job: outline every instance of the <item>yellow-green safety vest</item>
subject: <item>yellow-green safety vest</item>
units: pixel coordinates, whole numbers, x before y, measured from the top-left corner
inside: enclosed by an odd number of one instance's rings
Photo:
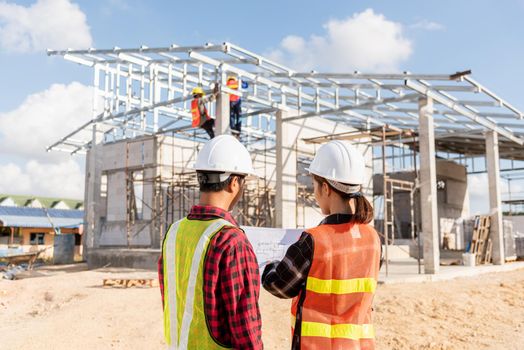
[[[222,345],[218,344],[211,336],[206,322],[203,295],[203,286],[204,262],[206,251],[213,236],[226,226],[235,226],[229,222],[223,219],[203,221],[184,218],[171,226],[164,239],[162,247],[164,282],[164,330],[165,340],[170,349],[227,349]]]

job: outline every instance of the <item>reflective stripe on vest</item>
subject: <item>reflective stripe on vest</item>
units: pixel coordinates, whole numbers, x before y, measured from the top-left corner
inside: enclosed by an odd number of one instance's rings
[[[301,335],[304,336],[334,338],[339,338],[356,340],[368,338],[374,338],[375,334],[373,324],[364,324],[360,325],[354,324],[341,324],[331,325],[322,323],[310,322],[302,322]]]
[[[177,294],[176,286],[177,284],[175,280],[176,276],[175,271],[175,264],[170,262],[175,261],[176,239],[176,234],[181,220],[173,224],[166,235],[167,235],[162,248],[163,252],[164,294],[164,329],[165,339],[167,344],[178,344],[178,337],[177,304],[176,299],[171,301],[171,296]],[[169,294],[165,292],[168,287],[169,289]],[[166,294],[168,294],[168,298],[165,298]]]
[[[341,324],[331,325],[315,322],[301,322],[301,336],[323,337],[332,339],[337,338],[357,340],[362,339],[371,339],[375,337],[375,333],[374,326],[371,324],[356,325],[358,324]],[[294,325],[296,320],[292,315],[291,320],[291,324]]]
[[[366,292],[370,293],[374,293],[378,282],[372,278],[358,278],[343,280],[325,280],[312,277],[308,277],[306,287],[307,290],[322,294],[345,294]]]
[[[292,305],[293,320],[299,307],[301,311],[300,327],[300,345],[302,350],[315,349],[335,350],[356,349],[374,349],[374,329],[372,325],[371,309],[373,298],[377,285],[380,256],[380,240],[375,230],[369,225],[348,224],[322,225],[306,231],[312,236],[314,249],[312,263],[306,281],[306,287],[301,293],[303,302],[299,306],[300,296],[294,298]],[[295,326],[294,320],[291,327]]]
[[[203,296],[203,263],[205,253],[213,236],[225,226],[234,226],[227,221],[222,219],[204,221],[183,219],[172,225],[169,230],[163,243],[164,273],[164,322],[165,340],[171,349],[221,349],[225,348],[215,342],[209,333],[204,313]]]

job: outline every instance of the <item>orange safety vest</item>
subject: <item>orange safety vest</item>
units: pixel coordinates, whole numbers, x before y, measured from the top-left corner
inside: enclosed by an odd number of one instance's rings
[[[377,283],[380,264],[381,243],[377,233],[370,225],[345,223],[332,225],[323,224],[307,231],[313,239],[314,249],[312,264],[306,282],[306,286],[292,302],[292,332],[299,331],[301,350],[325,350],[374,349],[374,331],[372,323],[372,303]],[[300,308],[301,322],[296,321],[298,307]]]
[[[192,127],[199,127],[201,124],[201,115],[200,111],[198,98],[194,98],[191,103],[192,124]],[[210,119],[207,112],[207,109],[204,105],[204,115],[206,119],[206,120]]]
[[[234,90],[238,90],[238,80],[234,79],[231,79],[227,81],[227,87]],[[233,94],[229,94],[229,98],[231,102],[235,102],[239,100],[240,98],[241,97]]]

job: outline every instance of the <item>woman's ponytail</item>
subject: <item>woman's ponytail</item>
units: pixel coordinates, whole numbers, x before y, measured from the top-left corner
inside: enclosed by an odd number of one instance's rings
[[[351,222],[357,224],[367,224],[371,222],[374,218],[374,210],[372,206],[369,202],[364,196],[361,192],[348,194],[341,191],[333,187],[326,179],[316,175],[313,175],[314,180],[320,184],[325,183],[336,193],[344,200],[349,201],[354,198],[355,209],[352,217]]]

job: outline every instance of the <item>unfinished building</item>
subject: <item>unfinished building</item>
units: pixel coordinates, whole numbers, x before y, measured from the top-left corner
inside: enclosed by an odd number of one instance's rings
[[[369,175],[364,194],[374,201],[378,220],[383,220],[381,233],[386,247],[397,235],[411,239],[420,238],[424,253],[424,273],[438,273],[440,251],[439,218],[457,218],[466,214],[467,208],[463,167],[437,161],[438,156],[463,164],[480,157],[485,158],[489,182],[489,200],[492,219],[493,263],[504,263],[500,185],[500,157],[520,162],[524,140],[523,113],[471,78],[469,72],[451,74],[383,74],[298,72],[230,43],[185,47],[175,45],[158,48],[48,51],[48,55],[59,55],[70,61],[94,68],[93,113],[90,120],[48,148],[54,150],[87,154],[85,205],[86,211],[85,253],[90,267],[105,264],[154,267],[161,240],[170,223],[184,215],[197,198],[196,181],[191,168],[198,150],[207,138],[202,130],[191,128],[190,91],[198,85],[209,93],[216,83],[220,88],[217,102],[209,105],[210,114],[216,116],[215,134],[229,133],[229,94],[240,96],[243,101],[243,132],[240,138],[252,155],[260,178],[249,184],[236,214],[242,225],[295,228],[316,225],[321,216],[311,196],[311,182],[303,170],[311,160],[318,145],[331,139],[349,140],[359,146],[366,157]],[[439,180],[443,175],[450,194],[449,208],[438,211]],[[410,224],[395,225],[395,209],[400,207],[411,212]],[[407,192],[412,204],[419,197],[420,206],[395,204],[394,191]],[[234,75],[249,87],[239,90],[228,89],[226,81],[228,75]],[[373,190],[373,174],[381,174],[382,190]],[[403,180],[398,171],[412,173]]]
[[[448,249],[465,249],[465,238],[462,224],[463,220],[469,219],[470,215],[467,179],[467,170],[464,165],[444,159],[436,159],[437,194],[437,205],[439,221],[439,237],[440,245],[444,247],[444,239],[446,235]],[[421,216],[413,217],[414,211],[420,204],[420,197],[414,187],[402,188],[393,188],[389,187],[388,192],[393,200],[392,205],[394,213],[394,223],[391,234],[393,239],[403,241],[412,240],[416,237],[415,226],[420,227],[421,223]],[[390,181],[415,184],[418,175],[414,170],[389,172],[387,177]],[[383,196],[383,190],[384,178],[382,174],[375,174],[373,180],[373,196]],[[375,220],[375,227],[379,230],[383,230],[383,219]],[[405,205],[411,201],[412,205]]]

